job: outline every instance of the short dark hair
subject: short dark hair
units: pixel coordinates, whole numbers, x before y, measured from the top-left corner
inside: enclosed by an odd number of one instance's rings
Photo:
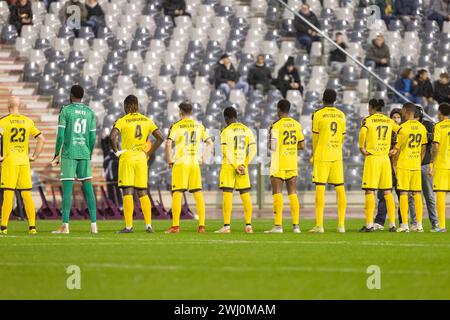
[[[424,111],[422,106],[418,105],[416,105],[416,109],[414,117],[417,118],[422,119],[424,115]]]
[[[421,69],[418,71],[418,75],[420,76],[425,73],[427,73],[429,72],[425,69]]]
[[[403,109],[407,110],[407,111],[412,113],[415,114],[416,110],[416,105],[412,103],[408,102],[404,104],[403,105]]]
[[[73,98],[81,100],[83,98],[84,94],[84,89],[79,85],[73,85],[71,88],[70,94]]]
[[[279,101],[277,105],[277,109],[284,113],[289,113],[290,107],[291,105],[289,101],[285,99],[283,99]]]
[[[225,107],[223,114],[224,114],[224,118],[229,119],[236,119],[237,117],[237,112],[235,108],[231,106],[230,106],[226,108]]]
[[[344,34],[341,32],[336,32],[335,36],[338,37],[336,36],[341,36]]]
[[[377,111],[381,111],[385,104],[383,99],[377,99],[371,98],[373,99],[369,100],[369,105]]]
[[[390,118],[392,118],[394,114],[399,114],[401,118],[401,109],[399,108],[393,108],[390,113]]]
[[[126,113],[133,113],[138,111],[139,109],[139,104],[138,99],[136,96],[132,95],[129,95],[125,98],[124,103],[124,108]]]
[[[442,103],[440,104],[438,109],[440,113],[444,116],[449,116],[450,114],[450,104],[446,103]]]
[[[192,113],[193,108],[191,104],[186,102],[182,102],[184,103],[180,103],[179,108],[182,113],[188,115]]]
[[[328,105],[332,105],[335,103],[337,96],[337,94],[335,90],[331,89],[326,89],[323,94],[323,103]]]

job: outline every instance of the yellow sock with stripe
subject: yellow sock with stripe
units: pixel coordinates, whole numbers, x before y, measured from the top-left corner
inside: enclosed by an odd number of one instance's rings
[[[200,191],[194,193],[194,199],[196,203],[196,207],[199,220],[199,226],[205,226],[205,218],[206,212],[204,199],[203,195],[204,194]]]
[[[240,195],[243,204],[244,212],[245,223],[248,225],[252,224],[251,223],[252,217],[252,203],[251,199],[250,194],[251,193],[247,192]]]
[[[273,194],[273,200],[274,220],[274,224],[277,226],[282,226],[282,219],[283,201],[283,197],[282,193],[275,193],[277,194]]]
[[[151,203],[148,195],[146,195],[139,198],[141,207],[143,213],[144,219],[146,225],[151,225]]]
[[[232,207],[233,193],[231,192],[223,192],[223,198],[222,209],[223,213],[224,225],[230,225],[231,221]]]
[[[369,228],[373,227],[374,217],[375,201],[375,197],[373,193],[367,193],[365,196],[365,209],[366,223],[366,227]]]
[[[35,227],[36,215],[35,207],[34,202],[32,198],[31,193],[30,191],[22,191],[21,194],[24,204],[25,212],[27,216],[29,225],[29,227],[33,228]]]
[[[400,212],[402,220],[402,224],[406,226],[408,225],[408,194],[401,194],[400,197]]]
[[[1,225],[2,229],[6,228],[8,225],[10,215],[12,211],[14,195],[14,191],[12,190],[4,190],[3,196],[3,200],[1,214]]]
[[[345,218],[347,202],[345,190],[344,185],[341,185],[336,187],[337,198],[338,214],[338,227],[344,227],[345,225]]]
[[[414,202],[416,214],[416,220],[418,225],[421,226],[422,226],[423,216],[423,204],[422,197],[421,193],[418,193],[414,194]]]
[[[445,214],[446,206],[445,208],[446,193],[444,192],[436,192],[436,203],[438,218],[439,224],[439,228],[442,229],[446,228]]]
[[[316,226],[321,227],[323,227],[324,205],[325,207],[325,185],[316,185],[315,202],[316,225]]]
[[[123,209],[124,213],[125,225],[127,229],[131,229],[133,226],[133,212],[134,208],[133,197],[132,195],[124,195],[123,200]]]
[[[395,226],[395,203],[394,198],[392,193],[387,193],[389,194],[385,194],[384,197],[386,203],[387,213],[389,221],[389,226],[391,227]]]
[[[292,219],[292,224],[294,225],[298,225],[299,223],[300,207],[297,194],[291,194],[287,197],[289,197],[291,211]]]
[[[173,193],[172,204],[172,226],[177,228],[180,224],[180,219],[182,203],[182,199],[183,193],[181,192],[175,192]]]

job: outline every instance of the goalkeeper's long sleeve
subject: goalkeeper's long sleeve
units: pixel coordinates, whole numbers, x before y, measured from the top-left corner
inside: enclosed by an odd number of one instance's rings
[[[58,130],[56,142],[55,153],[55,157],[59,156],[60,151],[64,140],[65,130],[65,128],[59,125]]]
[[[91,130],[89,133],[89,145],[91,157],[92,157],[93,150],[95,145],[96,137],[96,132],[95,130]]]

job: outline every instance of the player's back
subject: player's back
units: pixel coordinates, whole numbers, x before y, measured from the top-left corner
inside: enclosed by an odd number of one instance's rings
[[[173,124],[169,131],[168,139],[174,141],[175,145],[175,155],[174,159],[175,163],[192,164],[199,164],[201,142],[205,141],[209,138],[203,125],[191,118],[184,118]]]
[[[92,109],[82,103],[73,103],[63,107],[60,113],[59,126],[65,128],[63,145],[62,150],[62,157],[73,159],[90,159],[92,146],[90,144],[89,134],[96,131],[96,126],[95,115]]]
[[[391,147],[392,133],[397,131],[399,127],[392,119],[383,114],[379,113],[376,113],[367,117],[363,120],[362,127],[367,128],[366,141],[366,149],[370,154],[375,155],[388,155]]]
[[[269,135],[270,135],[269,139],[276,140],[276,144],[274,152],[272,153],[271,164],[271,171],[276,171],[275,166],[279,170],[297,170],[298,166],[298,143],[304,140],[304,137],[302,132],[302,128],[299,122],[290,117],[283,117],[276,121],[271,125]]]
[[[222,164],[225,165],[239,165],[244,164],[246,159],[249,145],[255,143],[255,139],[253,133],[248,127],[243,124],[238,122],[235,122],[230,124],[222,130],[221,135],[221,144],[226,150],[227,157],[224,157]]]
[[[427,143],[427,130],[419,121],[415,120],[408,120],[400,125],[398,132],[397,147],[400,153],[398,158],[397,167],[399,168],[411,170],[420,170],[421,168],[422,157],[421,156],[422,145]]]
[[[120,157],[124,159],[145,160],[146,158],[145,152],[146,148],[146,145],[149,135],[153,133],[158,128],[151,119],[137,112],[135,113],[129,113],[117,120],[114,127],[120,131],[121,137],[121,149],[127,151]]]
[[[314,161],[335,161],[342,160],[342,147],[344,139],[344,135],[346,132],[346,118],[343,112],[335,107],[324,107],[314,112],[313,117],[313,127],[312,129],[313,133],[318,135],[317,143],[314,149]]]
[[[0,119],[0,132],[2,136],[1,150],[1,154],[4,158],[2,165],[29,165],[29,136],[32,135],[36,137],[41,133],[35,126],[33,121],[29,118],[21,114],[10,114]]]
[[[433,141],[439,143],[439,151],[436,158],[434,163],[434,167],[438,169],[450,169],[450,119],[446,119],[436,124],[434,128],[434,136]]]

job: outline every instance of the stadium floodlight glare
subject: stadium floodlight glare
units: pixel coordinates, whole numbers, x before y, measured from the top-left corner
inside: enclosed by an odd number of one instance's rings
[[[311,23],[306,19],[299,14],[295,9],[289,7],[287,3],[281,0],[276,0],[280,3],[287,9],[293,13],[294,15],[300,19],[324,38],[328,41],[335,47],[342,52],[359,66],[369,73],[372,76],[384,85],[389,89],[399,96],[406,102],[413,103],[408,98],[386,82],[375,73],[369,69],[362,63],[358,59],[354,57],[344,49],[341,48],[337,43],[321,30]],[[435,120],[425,113],[424,112],[424,117],[433,122],[434,124]]]

